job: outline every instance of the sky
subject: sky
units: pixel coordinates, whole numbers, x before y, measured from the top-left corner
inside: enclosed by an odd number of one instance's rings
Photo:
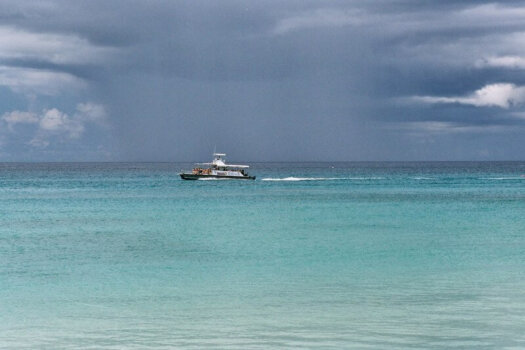
[[[0,5],[0,161],[208,161],[214,149],[228,154],[230,160],[258,161],[511,160],[525,160],[525,5],[524,1],[379,0],[373,1],[247,0],[198,1],[72,0],[1,0]]]

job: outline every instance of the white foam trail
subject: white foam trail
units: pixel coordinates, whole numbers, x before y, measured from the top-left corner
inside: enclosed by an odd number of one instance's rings
[[[525,180],[525,177],[493,177],[489,178],[483,178],[481,179],[488,180]]]
[[[285,178],[263,178],[262,181],[319,181],[342,180],[370,180],[385,179],[382,177],[346,177],[344,178],[336,177],[287,177]]]
[[[262,181],[314,181],[331,180],[335,180],[340,179],[342,178],[310,178],[292,177],[289,177],[285,178],[263,178]]]
[[[345,178],[343,179],[352,180],[379,180],[386,179],[383,177],[348,177],[350,178]]]

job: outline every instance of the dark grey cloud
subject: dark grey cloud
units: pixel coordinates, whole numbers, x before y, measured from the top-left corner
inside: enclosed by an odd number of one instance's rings
[[[3,159],[44,160],[64,159],[179,160],[205,159],[215,146],[238,159],[255,160],[478,159],[520,159],[525,152],[523,106],[519,98],[512,105],[484,103],[464,104],[466,98],[488,86],[511,83],[518,90],[525,85],[525,46],[525,7],[522,2],[466,1],[260,1],[256,2],[236,1],[206,2],[184,1],[78,1],[52,0],[36,2],[4,0],[0,5],[0,87],[5,92],[0,99],[0,148]],[[15,131],[8,130],[7,117],[12,112],[29,112],[39,116],[54,108],[73,120],[77,106],[86,103],[105,107],[108,127],[85,122],[79,135],[48,133],[44,143],[33,142],[38,135],[38,125],[20,124]],[[485,100],[503,98],[491,90]]]

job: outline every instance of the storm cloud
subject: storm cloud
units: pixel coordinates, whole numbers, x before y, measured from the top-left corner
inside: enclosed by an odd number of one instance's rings
[[[0,3],[0,160],[136,160],[167,161],[206,160],[215,147],[238,160],[359,160],[522,159],[525,152],[525,5],[518,1],[495,2],[473,1],[372,1],[228,1],[212,2],[178,1],[6,1]]]

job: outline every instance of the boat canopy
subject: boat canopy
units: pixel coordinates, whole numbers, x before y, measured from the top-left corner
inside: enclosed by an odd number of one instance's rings
[[[247,165],[240,165],[226,164],[222,162],[221,163],[223,164],[221,164],[217,162],[214,162],[210,163],[197,163],[195,164],[202,165],[207,165],[212,166],[210,165],[215,165],[219,167],[234,168],[249,168],[249,166]]]
[[[204,165],[220,167],[229,168],[249,168],[249,166],[247,165],[238,165],[226,164],[224,161],[223,157],[227,156],[226,155],[225,153],[213,153],[214,157],[213,161],[210,163],[196,163],[199,165]]]

